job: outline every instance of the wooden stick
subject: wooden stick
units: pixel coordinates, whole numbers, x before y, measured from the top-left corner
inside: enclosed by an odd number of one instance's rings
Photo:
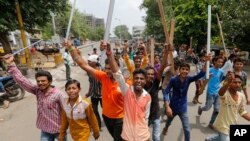
[[[227,54],[228,56],[227,52],[224,40],[223,32],[222,29],[221,22],[220,22],[218,14],[216,14],[217,18],[218,26],[219,26],[220,34],[222,42],[224,49],[226,57],[227,60]]]
[[[154,38],[149,39],[151,40],[150,53],[150,55],[151,65],[154,66],[154,41],[155,43]]]
[[[76,1],[78,0],[74,0],[74,3],[73,3],[71,11],[68,25],[65,39],[68,39],[69,38],[69,34],[70,30],[73,17],[76,4]]]
[[[207,34],[207,56],[210,52],[210,46],[211,32],[211,5],[208,5],[208,19]],[[208,74],[209,71],[210,63],[208,60],[206,64],[207,65],[206,68],[207,68],[206,79],[209,79],[209,72]]]
[[[173,19],[171,19],[170,24],[170,34],[169,41],[170,39],[170,44],[173,44],[174,36],[175,22],[175,20]]]
[[[190,37],[190,47],[192,50],[192,41],[193,37]]]
[[[164,30],[164,32],[166,39],[166,43],[170,43],[169,36],[166,24],[166,20],[163,8],[162,1],[163,0],[157,0],[159,9],[160,11],[161,19]]]
[[[157,0],[160,13],[161,17],[161,19],[163,27],[166,40],[166,43],[173,45],[173,43],[172,41],[171,43],[170,38],[167,27],[166,20],[163,7],[162,2],[162,0]],[[169,58],[170,61],[171,59],[170,63],[172,67],[171,66],[172,70],[171,68],[172,73],[174,73],[174,62],[173,55],[174,54],[170,53]],[[170,25],[172,27],[170,27],[172,31],[171,32],[172,39],[171,39],[173,42],[174,31],[174,24],[175,24],[174,20],[171,20]]]
[[[109,8],[108,13],[107,19],[106,28],[104,36],[104,42],[108,42],[109,38],[110,31],[112,18],[113,12],[115,1],[116,0],[110,0]]]
[[[174,19],[171,19],[170,24],[170,39],[169,40],[171,45],[173,45],[174,35],[175,21]],[[174,64],[173,53],[174,52],[170,53],[168,58],[169,62],[170,65],[171,63],[171,70],[173,74],[175,70],[174,69]]]

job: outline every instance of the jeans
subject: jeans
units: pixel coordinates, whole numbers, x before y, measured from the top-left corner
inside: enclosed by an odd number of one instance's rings
[[[219,110],[219,105],[220,107],[219,102],[219,98],[218,94],[214,95],[207,95],[206,100],[205,106],[200,109],[203,111],[208,111],[212,106],[213,104],[214,108],[209,124],[211,124],[211,126],[214,122],[218,114]]]
[[[103,117],[103,119],[109,132],[113,138],[114,140],[115,141],[123,141],[122,137],[121,136],[123,123],[123,119],[121,118],[117,119],[111,118],[109,118],[104,115],[102,115]]]
[[[210,137],[206,138],[205,141],[230,141],[229,135],[227,135],[219,132],[215,134]]]
[[[41,132],[41,136],[40,140],[43,141],[54,141],[58,139],[59,133],[49,133],[42,131]],[[65,137],[64,141],[67,141],[67,138]]]
[[[152,140],[155,141],[160,141],[160,131],[161,127],[160,122],[160,118],[156,118],[158,119],[150,120],[149,121],[149,125],[153,124],[152,136]]]
[[[189,122],[188,113],[187,112],[183,113],[179,113],[177,114],[173,113],[173,117],[169,118],[169,116],[166,122],[166,126],[164,127],[168,128],[170,128],[168,127],[172,124],[171,123],[175,117],[177,115],[178,115],[182,123],[182,125],[184,132],[185,141],[190,141],[190,131]]]
[[[93,110],[97,119],[100,130],[101,128],[101,120],[100,115],[98,109],[98,107],[99,101],[102,108],[102,98],[95,98],[91,97],[91,101]]]
[[[5,92],[4,85],[3,86],[3,81],[9,80],[13,79],[12,76],[7,76],[3,77],[0,77],[0,92]]]
[[[70,68],[69,64],[65,64],[66,70],[66,79],[69,80],[71,79],[70,74],[71,74],[70,69]]]

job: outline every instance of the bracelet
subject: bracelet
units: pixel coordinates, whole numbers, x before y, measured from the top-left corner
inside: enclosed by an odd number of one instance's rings
[[[69,52],[73,52],[74,51],[74,47],[71,46],[69,50]]]

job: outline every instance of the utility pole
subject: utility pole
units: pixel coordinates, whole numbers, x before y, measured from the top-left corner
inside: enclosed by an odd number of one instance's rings
[[[53,28],[54,32],[54,35],[56,35],[56,31],[55,18],[55,14],[53,13],[51,13],[52,19]]]
[[[25,32],[23,23],[22,18],[21,12],[19,4],[19,1],[17,0],[15,0],[16,11],[18,19],[18,21],[20,29],[22,42],[23,47],[24,49],[27,45],[27,42]],[[29,54],[28,48],[25,49],[26,64],[28,64],[28,67],[31,67],[31,64]]]

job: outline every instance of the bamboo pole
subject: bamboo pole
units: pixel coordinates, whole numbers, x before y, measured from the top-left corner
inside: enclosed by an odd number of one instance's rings
[[[161,19],[163,27],[166,40],[166,43],[169,44],[173,45],[173,42],[171,42],[170,43],[170,38],[167,27],[166,20],[163,7],[162,2],[162,0],[157,0],[160,13],[161,17]],[[170,63],[172,67],[171,68],[172,73],[174,73],[174,62],[173,55],[174,54],[170,53],[170,58],[169,56]],[[172,39],[171,40],[173,41],[174,29],[174,22],[175,24],[174,20],[171,20],[170,25],[170,27],[172,30],[171,34],[172,33],[171,37],[172,35]],[[172,26],[171,24],[172,22]]]
[[[104,38],[104,42],[108,42],[109,38],[110,31],[112,18],[113,12],[115,1],[116,0],[110,0],[109,8],[107,20],[105,33]]]
[[[154,38],[149,39],[151,40],[150,53],[150,58],[151,62],[150,60],[152,66],[154,66],[154,44],[155,46],[154,41],[155,43]]]
[[[67,29],[66,36],[65,38],[68,39],[71,26],[72,21],[75,8],[76,2],[78,0],[74,0],[73,6],[72,7],[69,21]]]
[[[222,29],[221,22],[220,22],[218,14],[216,14],[218,24],[220,32],[220,34],[223,46],[225,52],[226,58],[227,60],[227,56],[228,56],[225,43]]]
[[[167,26],[166,21],[166,20],[163,7],[162,2],[162,0],[156,0],[158,1],[158,5],[161,17],[162,24],[164,29],[164,33],[166,38],[166,43],[170,43],[168,31],[166,24]]]
[[[211,32],[211,5],[208,5],[208,19],[207,34],[207,56],[210,52],[210,46]],[[207,68],[206,79],[209,79],[209,69],[210,63],[208,60],[206,64],[207,66],[206,65]]]

